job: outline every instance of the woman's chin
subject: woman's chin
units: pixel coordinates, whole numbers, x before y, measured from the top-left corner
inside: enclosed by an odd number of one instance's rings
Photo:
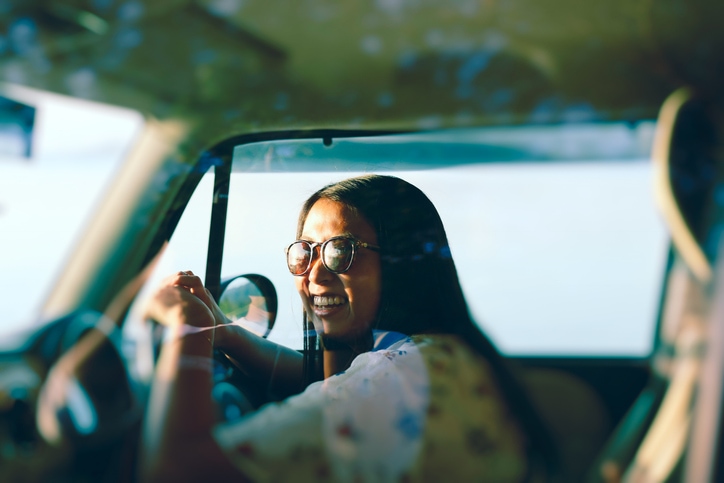
[[[337,306],[333,307],[313,307],[314,320],[320,322],[315,324],[315,326],[322,325],[325,334],[329,334],[333,333],[338,334],[342,334],[349,331],[350,327],[348,306]]]

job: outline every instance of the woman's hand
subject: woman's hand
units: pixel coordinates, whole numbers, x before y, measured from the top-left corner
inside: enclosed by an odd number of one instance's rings
[[[180,272],[168,277],[162,282],[161,286],[150,300],[146,308],[146,317],[152,319],[161,324],[168,326],[191,325],[199,327],[210,327],[215,325],[219,317],[223,315],[208,291],[204,287],[200,279],[191,272]],[[215,308],[218,315],[213,313]]]
[[[178,272],[178,283],[188,287],[191,291],[195,295],[204,302],[214,316],[216,326],[230,323],[229,320],[221,310],[208,289],[206,289],[198,276],[194,275],[192,271]]]

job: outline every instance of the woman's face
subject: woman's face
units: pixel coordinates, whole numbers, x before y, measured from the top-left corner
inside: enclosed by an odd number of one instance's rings
[[[353,262],[349,270],[341,274],[336,274],[328,271],[320,260],[319,248],[316,248],[311,267],[305,275],[295,277],[296,285],[309,318],[314,322],[315,328],[330,336],[341,339],[351,339],[363,333],[370,328],[378,310],[381,290],[381,275],[379,254],[373,250],[358,248]],[[304,223],[301,239],[311,242],[321,243],[335,236],[348,235],[370,244],[377,245],[377,236],[372,226],[341,203],[321,198],[311,208]]]

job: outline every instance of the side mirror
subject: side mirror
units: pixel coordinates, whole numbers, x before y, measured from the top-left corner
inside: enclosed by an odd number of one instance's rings
[[[257,274],[244,274],[227,279],[221,283],[221,293],[218,304],[224,314],[233,322],[237,323],[246,329],[262,337],[267,337],[274,326],[278,304],[277,294],[274,285],[267,277]]]

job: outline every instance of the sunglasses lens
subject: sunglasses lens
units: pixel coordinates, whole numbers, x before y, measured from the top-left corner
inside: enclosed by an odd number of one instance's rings
[[[322,254],[325,264],[330,271],[341,273],[347,270],[350,266],[352,262],[353,250],[353,241],[345,238],[340,238],[338,239],[332,239],[325,243]]]
[[[290,272],[295,275],[301,275],[306,271],[309,265],[311,256],[311,248],[309,244],[305,242],[299,241],[292,244],[289,248],[287,254],[287,262]]]

